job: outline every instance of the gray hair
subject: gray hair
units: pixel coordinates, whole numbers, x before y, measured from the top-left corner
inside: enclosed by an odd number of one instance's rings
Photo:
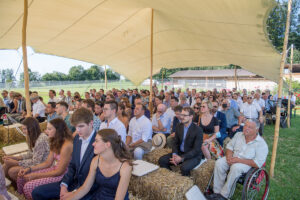
[[[251,122],[255,124],[257,131],[260,127],[260,124],[258,120],[253,118],[249,119],[247,119],[246,122]]]

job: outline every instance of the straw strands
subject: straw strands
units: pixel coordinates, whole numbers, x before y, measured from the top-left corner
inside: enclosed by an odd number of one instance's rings
[[[193,180],[188,177],[182,176],[177,173],[171,171],[163,168],[161,168],[151,173],[141,177],[133,176],[130,181],[129,190],[133,193],[131,194],[135,195],[142,198],[140,199],[151,200],[179,200],[185,199],[184,194],[194,185]]]
[[[194,182],[199,188],[202,192],[205,192],[205,190],[213,173],[214,170],[215,160],[207,160],[206,162],[202,164],[199,168],[196,169],[191,171],[191,175]]]
[[[161,149],[155,149],[152,151],[144,155],[144,160],[146,161],[154,164],[159,165],[158,161],[160,157],[162,157],[164,155],[168,154],[172,152],[172,150],[168,148],[165,148]]]

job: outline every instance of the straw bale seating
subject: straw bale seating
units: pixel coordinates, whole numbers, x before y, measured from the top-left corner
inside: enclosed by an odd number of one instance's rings
[[[26,140],[26,138],[17,131],[16,127],[20,128],[22,126],[19,124],[12,124],[14,125],[4,126],[0,126],[0,141],[4,142],[5,143],[15,143],[22,142]]]
[[[130,181],[129,190],[134,195],[142,199],[149,200],[179,200],[185,199],[185,194],[194,184],[192,178],[182,176],[179,174],[163,168],[161,168],[144,176],[138,177],[133,175]]]
[[[215,162],[215,160],[209,160],[205,162],[204,162],[199,166],[198,166],[193,170],[191,172],[191,179],[193,180],[193,184],[197,185],[202,192],[204,192],[206,188],[213,173]],[[171,149],[166,148],[164,149],[156,149],[144,155],[144,160],[154,164],[159,165],[158,161],[160,157],[168,153],[171,153]],[[178,177],[182,177],[180,174],[180,165],[178,166],[171,166],[173,173],[177,175]]]
[[[158,165],[159,165],[158,161],[160,157],[164,155],[172,152],[172,149],[166,148],[162,148],[164,149],[155,149],[152,151],[146,154],[145,154],[143,159],[148,162]]]
[[[191,171],[191,177],[193,180],[195,185],[197,185],[201,191],[202,192],[204,193],[208,184],[209,184],[210,179],[213,173],[215,164],[215,160],[208,160],[205,162],[199,167],[198,168]]]

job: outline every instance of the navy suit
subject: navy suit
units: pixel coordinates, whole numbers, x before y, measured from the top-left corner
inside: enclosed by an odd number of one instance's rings
[[[33,200],[59,199],[60,192],[60,186],[62,182],[68,185],[68,191],[72,191],[82,186],[89,172],[91,162],[94,157],[94,149],[92,145],[95,140],[96,132],[92,132],[93,135],[83,157],[81,163],[80,160],[81,142],[78,135],[75,136],[73,143],[73,148],[72,157],[68,167],[68,172],[64,176],[61,182],[52,183],[40,186],[34,189],[32,193]],[[89,193],[85,197],[81,198],[85,200],[91,199],[93,192],[97,189],[97,185],[94,183]]]
[[[223,113],[219,111],[217,111],[216,118],[218,119],[220,128],[221,137],[219,138],[217,138],[217,139],[221,146],[222,145],[223,147],[223,142],[224,140],[227,136],[227,131],[226,133],[227,126],[226,115]]]

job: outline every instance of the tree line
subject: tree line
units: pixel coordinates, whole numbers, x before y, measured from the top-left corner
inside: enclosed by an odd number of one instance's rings
[[[83,66],[79,65],[77,66],[72,66],[67,74],[60,72],[55,71],[51,73],[47,73],[41,76],[38,72],[31,71],[30,67],[28,70],[29,74],[29,80],[32,81],[74,81],[95,80],[104,80],[105,78],[105,71],[102,67],[95,65],[94,65],[87,69],[84,69]],[[15,81],[16,79],[13,69],[3,69],[1,70],[0,71],[0,80],[2,83]],[[107,79],[110,80],[118,80],[120,79],[120,75],[110,69],[106,69]],[[19,79],[21,82],[24,81],[24,75],[23,71],[20,75]]]

